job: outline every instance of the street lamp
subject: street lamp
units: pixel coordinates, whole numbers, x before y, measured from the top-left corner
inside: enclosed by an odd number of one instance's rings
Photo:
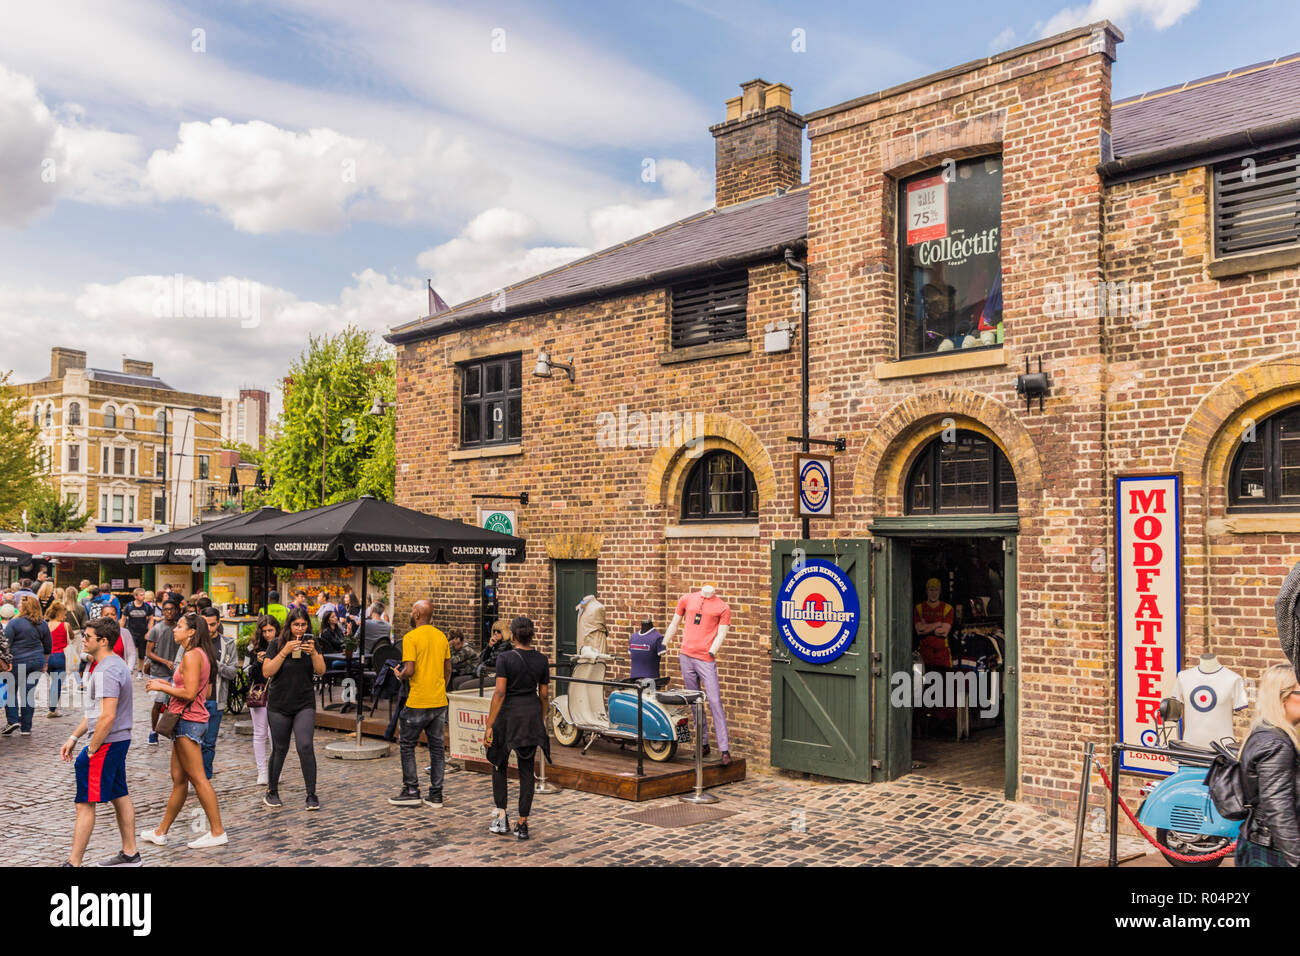
[[[376,396],[367,414],[371,416],[379,417],[383,415],[386,409],[395,408],[398,403],[383,401],[377,396]]]
[[[551,378],[553,369],[558,368],[566,371],[571,382],[575,382],[574,357],[570,358],[570,364],[554,362],[546,351],[542,350],[538,355],[537,363],[533,372],[534,376],[542,378]]]

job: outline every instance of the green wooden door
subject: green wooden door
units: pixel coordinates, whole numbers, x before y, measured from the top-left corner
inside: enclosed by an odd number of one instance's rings
[[[597,595],[597,562],[582,560],[555,560],[555,583],[556,663],[567,664],[569,656],[577,653],[576,636],[577,606],[585,595]]]
[[[867,781],[870,777],[871,721],[870,717],[871,665],[870,641],[871,563],[870,542],[865,540],[789,540],[771,542],[773,613],[771,641],[771,762],[774,767],[820,774],[846,780]],[[781,636],[775,618],[782,584],[793,564],[799,548],[807,559],[820,558],[834,562],[852,582],[858,594],[860,609],[858,631],[853,643],[839,658],[824,664],[807,663],[793,654]]]

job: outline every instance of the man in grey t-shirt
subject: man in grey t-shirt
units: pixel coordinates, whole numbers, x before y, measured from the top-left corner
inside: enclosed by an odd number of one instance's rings
[[[173,626],[179,617],[180,603],[170,595],[163,603],[163,621],[153,626],[146,636],[146,657],[149,662],[149,672],[152,677],[170,681],[173,676],[178,649],[173,636]],[[170,698],[159,691],[154,695],[148,743],[156,745],[158,738],[154,728],[164,707]]]
[[[94,660],[94,671],[88,675],[86,715],[59,751],[64,762],[74,761],[73,754],[80,739],[88,730],[91,734],[90,742],[75,756],[76,818],[72,848],[66,865],[79,867],[94,828],[97,803],[113,803],[123,847],[116,856],[102,862],[101,866],[140,866],[142,861],[136,847],[134,807],[128,793],[125,762],[130,743],[133,720],[133,685],[130,670],[123,659],[111,650],[121,634],[119,626],[111,617],[102,617],[88,623],[83,636],[85,650]]]

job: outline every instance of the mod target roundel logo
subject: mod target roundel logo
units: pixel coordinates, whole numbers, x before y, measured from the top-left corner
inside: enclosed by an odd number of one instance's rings
[[[806,512],[813,513],[825,511],[829,502],[830,488],[830,478],[825,463],[816,459],[804,461],[800,470],[799,483],[799,490],[802,506]]]
[[[1214,709],[1217,703],[1217,695],[1212,687],[1205,685],[1200,685],[1193,689],[1189,696],[1191,704],[1198,712],[1205,713]]]
[[[1143,746],[1154,747],[1158,745],[1159,741],[1159,736],[1155,730],[1148,728],[1140,733],[1140,742]]]
[[[809,559],[789,573],[784,580],[778,596],[776,615],[778,630],[784,642],[795,656],[810,663],[827,663],[841,656],[856,638],[860,615],[859,598],[851,578],[833,562],[821,559]]]

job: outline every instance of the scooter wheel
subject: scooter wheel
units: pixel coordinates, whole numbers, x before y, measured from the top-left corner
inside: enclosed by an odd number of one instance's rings
[[[643,749],[646,755],[656,762],[666,762],[674,758],[677,751],[677,741],[659,741],[643,740]]]
[[[1207,855],[1218,851],[1231,842],[1225,838],[1182,833],[1159,827],[1155,832],[1157,841],[1167,849],[1185,855],[1192,856]],[[1184,868],[1205,867],[1217,867],[1223,862],[1224,856],[1210,861],[1190,863],[1166,857],[1167,862],[1174,867]]]
[[[577,727],[565,721],[563,717],[556,713],[553,719],[553,731],[557,742],[564,746],[570,747],[577,746],[581,739],[581,734]]]

